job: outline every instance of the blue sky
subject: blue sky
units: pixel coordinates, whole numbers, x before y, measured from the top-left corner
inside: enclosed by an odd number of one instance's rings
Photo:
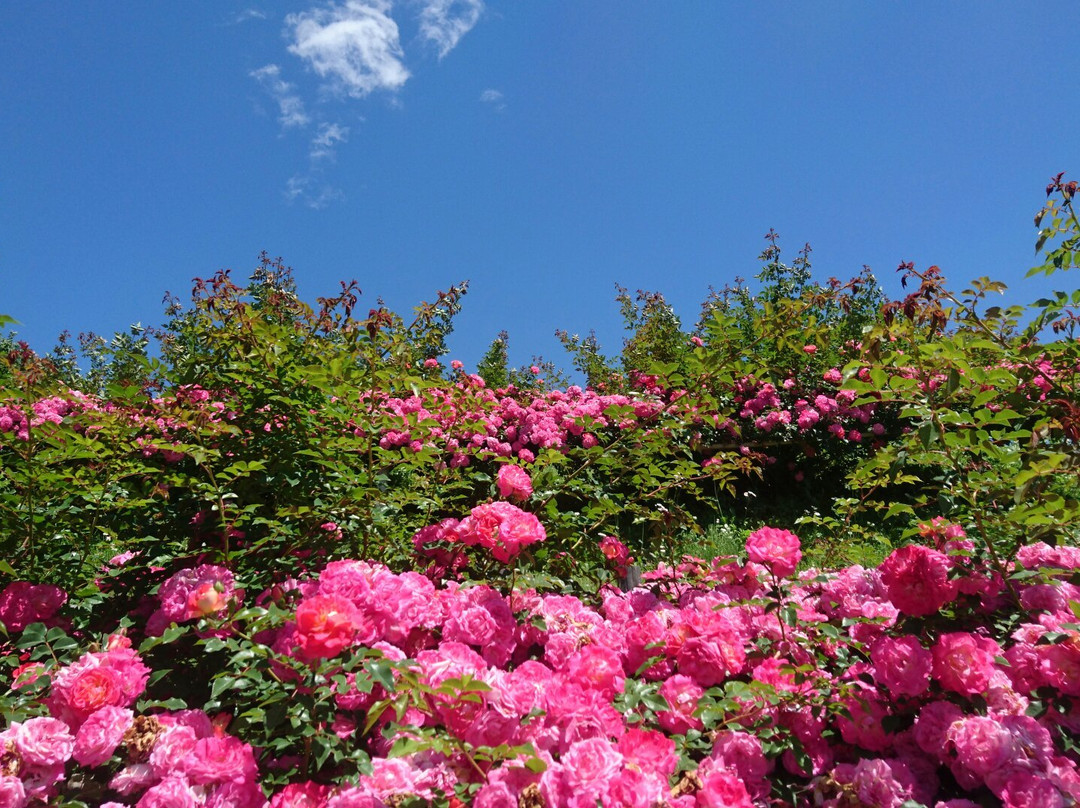
[[[0,84],[0,309],[22,322],[17,331],[41,352],[50,349],[59,330],[111,332],[136,321],[159,325],[166,290],[187,298],[192,280],[226,266],[245,279],[263,249],[293,265],[305,299],[337,290],[339,279],[358,279],[369,307],[380,297],[401,312],[461,279],[472,282],[450,346],[471,367],[500,329],[509,330],[515,365],[538,353],[569,366],[552,332],[596,332],[610,353],[622,344],[614,285],[663,291],[689,326],[708,290],[754,274],[765,231],[775,227],[789,256],[810,241],[817,274],[847,278],[869,264],[891,292],[900,261],[940,265],[955,285],[984,274],[1010,284],[1010,303],[1078,284],[1067,274],[1041,282],[1021,280],[1034,261],[1032,220],[1051,174],[1080,171],[1076,112],[1080,95],[1070,37],[1080,26],[1080,6],[1059,3],[1051,13],[1020,2],[644,2],[637,0],[359,0],[233,3],[192,0],[184,3],[4,3],[0,11],[5,37]]]

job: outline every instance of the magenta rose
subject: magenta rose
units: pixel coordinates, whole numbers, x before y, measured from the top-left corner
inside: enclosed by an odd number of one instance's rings
[[[335,656],[353,642],[360,619],[358,611],[350,601],[336,595],[319,595],[305,600],[298,606],[296,614],[296,637],[301,650],[301,656],[308,661]]]
[[[790,531],[768,527],[764,527],[748,535],[746,547],[750,561],[763,565],[777,577],[787,577],[794,572],[802,558],[800,538]]]
[[[957,593],[957,583],[949,580],[951,560],[942,553],[923,546],[912,544],[896,550],[878,567],[891,602],[903,613],[912,616],[925,616],[936,613],[943,606],[954,599]]]
[[[89,767],[100,766],[111,758],[128,728],[132,725],[134,713],[129,709],[108,705],[90,715],[76,733],[73,757],[81,765]]]
[[[533,493],[531,477],[522,467],[512,464],[502,464],[498,470],[497,484],[499,495],[505,499],[521,502],[529,498]]]
[[[71,756],[76,742],[66,723],[58,719],[49,717],[30,718],[23,724],[13,723],[15,745],[20,755],[25,762],[35,766],[47,767],[65,763]]]

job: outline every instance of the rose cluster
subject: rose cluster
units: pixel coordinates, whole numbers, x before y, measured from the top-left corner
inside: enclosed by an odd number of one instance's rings
[[[66,666],[38,673],[52,679],[43,703],[50,715],[15,723],[3,731],[0,790],[15,807],[47,799],[88,775],[105,783],[104,804],[383,808],[407,802],[436,805],[682,808],[775,806],[790,798],[806,806],[899,808],[910,803],[938,808],[1071,806],[1080,801],[1077,755],[1069,742],[1080,729],[1080,633],[1075,626],[1080,549],[1037,544],[1022,548],[1006,574],[983,562],[959,526],[935,521],[922,531],[929,544],[897,548],[879,567],[797,572],[801,550],[796,535],[770,527],[754,532],[747,541],[747,561],[694,559],[644,575],[647,585],[625,592],[604,588],[595,600],[529,589],[502,593],[488,585],[437,584],[423,575],[356,560],[331,561],[316,575],[286,582],[290,619],[254,639],[278,666],[282,686],[300,687],[284,673],[306,667],[326,678],[360,652],[391,662],[394,681],[362,689],[351,671],[334,687],[328,732],[371,753],[371,771],[347,783],[297,774],[290,784],[264,796],[259,773],[294,765],[227,734],[200,711],[137,713],[133,708],[150,672],[122,637]],[[199,619],[216,628],[202,637],[228,636],[234,613],[216,606],[233,583],[220,568],[200,567],[178,573],[160,591],[161,608],[179,621]],[[401,753],[395,742],[435,735],[448,742]],[[367,730],[368,715],[387,699],[401,710],[381,710]],[[477,750],[502,750],[496,757],[480,758]]]

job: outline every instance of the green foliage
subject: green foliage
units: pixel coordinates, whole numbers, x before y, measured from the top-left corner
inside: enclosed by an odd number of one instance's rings
[[[510,384],[510,375],[508,351],[508,335],[507,331],[501,331],[491,345],[477,366],[477,372],[489,387],[494,389],[503,388]]]

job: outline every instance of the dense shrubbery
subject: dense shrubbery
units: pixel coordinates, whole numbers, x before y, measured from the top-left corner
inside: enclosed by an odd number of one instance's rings
[[[360,318],[355,284],[310,308],[298,300],[287,269],[265,257],[246,288],[223,273],[197,285],[190,308],[172,302],[164,328],[83,341],[84,363],[65,341],[47,358],[7,340],[0,418],[0,614],[12,684],[0,700],[9,728],[0,735],[0,804],[276,805],[935,805],[1072,805],[1080,800],[1076,738],[1080,667],[1078,517],[1077,293],[1000,311],[984,302],[1000,285],[985,279],[954,295],[937,268],[901,267],[910,295],[888,302],[868,272],[846,283],[812,281],[808,249],[787,266],[772,233],[755,290],[741,283],[712,295],[688,333],[659,293],[618,294],[629,334],[620,358],[604,357],[595,339],[562,335],[588,387],[565,386],[549,366],[510,370],[502,334],[473,375],[443,357],[464,285],[419,308],[410,322],[379,306]],[[1071,184],[1056,177],[1038,221],[1047,274],[1072,266],[1080,240]],[[720,521],[737,534],[745,560],[682,556]]]

